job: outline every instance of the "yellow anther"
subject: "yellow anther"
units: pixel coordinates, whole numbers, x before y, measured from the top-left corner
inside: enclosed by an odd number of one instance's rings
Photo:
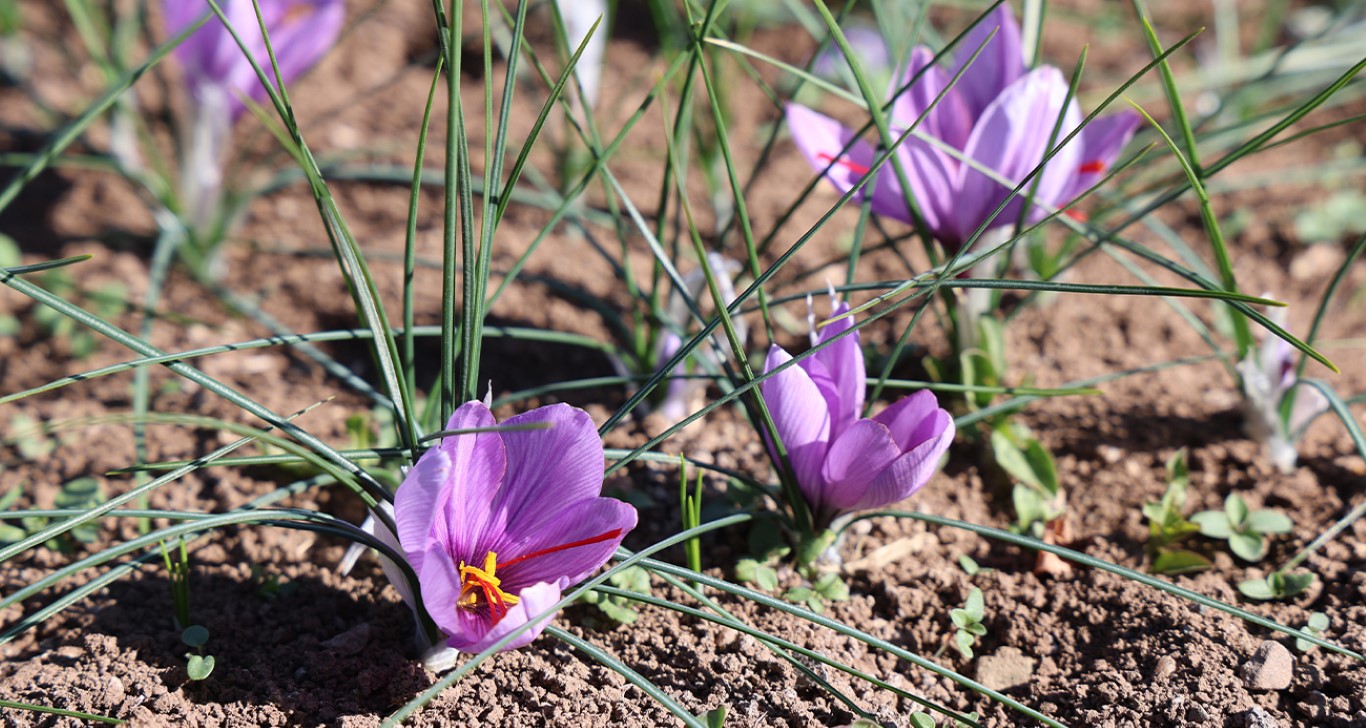
[[[518,603],[518,597],[505,592],[500,588],[501,580],[496,577],[497,555],[493,552],[488,552],[485,558],[483,568],[472,566],[460,561],[459,570],[461,581],[461,590],[457,606],[469,610],[477,609],[482,605],[487,605],[496,618],[500,618],[502,613],[506,613],[507,608]]]

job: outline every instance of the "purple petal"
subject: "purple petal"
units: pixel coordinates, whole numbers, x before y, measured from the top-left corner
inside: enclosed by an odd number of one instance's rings
[[[864,356],[860,347],[859,335],[857,331],[850,332],[854,324],[853,316],[849,316],[831,323],[822,329],[817,340],[818,345],[834,339],[834,342],[808,359],[818,361],[827,373],[838,396],[837,402],[832,400],[830,410],[832,419],[831,437],[836,438],[856,419],[861,416],[866,389]],[[839,302],[830,314],[831,318],[848,313],[850,307],[847,302]]]
[[[448,645],[460,651],[473,654],[482,651],[527,622],[536,615],[548,609],[560,600],[561,591],[554,583],[539,583],[526,588],[516,594],[519,600],[496,624],[490,624],[490,619],[484,614],[458,610],[461,615],[462,627],[459,631],[449,633]],[[542,619],[534,626],[514,639],[501,649],[508,650],[520,648],[532,642],[555,617],[551,614]]]
[[[936,99],[948,84],[950,76],[940,67],[929,67],[912,86],[894,100],[891,117],[902,130],[909,127],[924,115],[916,128],[921,132],[939,139],[960,150],[964,147],[973,124],[973,118],[957,88],[951,90],[935,104]],[[918,46],[912,51],[907,68],[894,92],[898,90],[934,61],[934,53],[924,46]],[[925,113],[933,103],[935,108]]]
[[[895,124],[893,132],[899,134],[918,122],[916,132],[942,141],[961,151],[974,123],[960,94],[952,89],[926,114],[950,79],[939,67],[929,67],[913,86],[895,99],[891,116]],[[960,163],[940,149],[915,135],[900,143],[898,149],[914,198],[927,227],[942,242],[951,246],[957,242],[947,231],[947,223],[957,202],[953,187]],[[913,49],[908,67],[901,81],[903,85],[933,61],[933,53],[923,47]]]
[[[835,512],[848,510],[862,500],[871,483],[902,454],[887,427],[881,423],[861,418],[831,444],[825,463],[823,474],[826,484],[822,493],[815,499],[811,493],[805,493],[816,511],[824,509]]]
[[[830,164],[853,137],[852,131],[830,118],[797,104],[787,104],[786,117],[794,142],[814,169],[823,170],[830,167],[825,176],[842,195],[860,182],[876,159],[874,148],[863,140],[854,141],[848,152]],[[895,174],[880,174],[873,184],[872,209],[878,214],[909,223],[911,219]]]
[[[1118,113],[1096,118],[1081,130],[1079,136],[1082,153],[1080,162],[1066,192],[1060,196],[1060,202],[1070,202],[1099,181],[1109,170],[1124,147],[1134,135],[1142,120],[1141,115],[1133,111],[1125,110]]]
[[[497,574],[506,590],[516,591],[525,586],[541,582],[553,582],[563,589],[584,579],[598,569],[612,556],[625,534],[636,526],[637,513],[634,507],[612,498],[595,498],[577,502],[530,534],[523,534],[520,542],[497,549],[500,564]],[[551,550],[578,542],[591,540],[615,532],[613,536],[604,540],[557,550]]]
[[[493,509],[505,515],[507,532],[513,534],[530,533],[574,502],[600,496],[604,473],[604,458],[602,442],[588,414],[584,411],[566,404],[554,404],[509,418],[502,423],[507,426],[532,425],[549,425],[549,428],[501,432],[507,455],[508,469],[504,484],[493,504]]]
[[[830,435],[831,418],[826,399],[806,371],[800,366],[793,366],[761,383],[761,394],[774,422],[777,433],[787,451],[797,479],[804,488],[820,482],[821,469]],[[764,370],[766,374],[793,358],[785,351],[775,345],[770,348]]]
[[[261,0],[261,10],[282,75],[286,84],[318,61],[334,44],[345,17],[344,0]],[[194,93],[204,86],[215,86],[230,90],[233,116],[245,109],[232,91],[247,94],[260,103],[269,97],[243,52],[221,21],[212,17],[175,51],[185,68],[186,79]],[[250,55],[274,79],[273,72],[251,0],[230,0],[220,4],[226,19],[241,38]],[[166,13],[168,32],[175,34],[200,17],[209,7],[187,0],[165,0],[162,5]]]
[[[267,17],[267,25],[280,69],[281,78],[287,84],[319,61],[335,43],[345,19],[345,4],[343,0],[294,0],[272,4],[276,10],[276,18]],[[252,97],[262,103],[268,96],[257,80],[249,86]],[[262,44],[262,56],[268,60]],[[262,64],[270,74],[268,64]]]
[[[888,506],[908,497],[920,489],[930,479],[938,465],[939,459],[951,444],[954,434],[952,419],[942,409],[933,416],[936,422],[933,429],[939,430],[938,436],[924,441],[894,461],[876,477],[858,501],[846,510],[868,510]]]
[[[954,233],[964,241],[1007,196],[1042,160],[1060,113],[1065,114],[1057,138],[1062,140],[1079,122],[1082,115],[1074,99],[1063,109],[1068,87],[1059,70],[1052,67],[1041,67],[1025,75],[1012,84],[986,109],[974,128],[965,147],[965,155],[1013,184],[1006,186],[965,164],[960,168],[959,203],[953,223]],[[1078,166],[1080,146],[1074,143],[1064,147],[1050,159],[1039,180],[1035,196],[1039,202],[1056,205]],[[991,225],[1014,224],[1030,188],[1027,184],[1005,209],[991,221]],[[1030,216],[1037,220],[1037,211]]]
[[[428,613],[437,626],[447,635],[465,634],[472,626],[466,618],[473,615],[457,607],[462,588],[458,565],[444,554],[432,553],[433,558],[427,559],[419,569],[414,563],[421,590],[421,600]]]
[[[946,419],[951,429],[952,421],[947,412],[939,408],[935,394],[928,390],[921,390],[894,403],[872,418],[889,429],[900,451],[908,451],[926,440],[940,436]]]
[[[417,462],[395,494],[395,519],[400,541],[412,567],[421,574],[427,553],[456,554],[470,559],[491,526],[492,504],[503,480],[507,462],[500,432],[448,436],[438,447],[431,448]],[[490,411],[480,402],[471,401],[458,408],[449,421],[447,429],[466,429],[492,426],[496,423]]]
[[[982,44],[987,43],[956,85],[955,90],[963,97],[970,118],[979,118],[993,100],[1025,73],[1019,27],[1008,4],[1001,4],[990,17],[982,20],[961,39],[955,50],[957,61],[947,75],[951,78],[958,73]]]

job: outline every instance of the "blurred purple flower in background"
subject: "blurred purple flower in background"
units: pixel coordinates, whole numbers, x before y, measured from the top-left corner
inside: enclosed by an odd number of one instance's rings
[[[864,360],[857,332],[839,336],[853,327],[852,316],[828,324],[818,337],[813,334],[813,346],[840,337],[831,345],[762,383],[761,393],[787,452],[797,481],[820,526],[842,513],[879,508],[895,503],[917,492],[930,478],[953,439],[956,428],[948,412],[938,407],[935,395],[926,389],[904,398],[869,419],[861,419],[866,385]],[[770,347],[764,370],[767,374],[793,358],[777,345]],[[836,305],[832,318],[850,311],[847,302]]]
[[[666,394],[657,411],[671,422],[681,421],[697,408],[708,386],[707,379],[688,379],[689,363],[687,359],[672,370]],[[722,297],[728,303],[733,302],[736,296],[732,279],[742,268],[741,263],[715,252],[707,253],[706,259]],[[675,289],[671,294],[666,312],[669,320],[686,332],[693,319],[693,314],[681,292]],[[705,270],[700,267],[681,277],[689,298],[701,306],[710,300],[707,287]],[[661,364],[672,358],[683,344],[683,338],[676,333],[666,330],[659,339],[656,358]],[[694,349],[694,362],[705,359],[719,369],[726,356],[715,347],[720,344],[714,338]],[[742,317],[735,317],[732,321],[738,338],[742,344],[748,341],[748,325]]]
[[[247,58],[224,24],[212,16],[174,51],[184,70],[185,81],[197,103],[224,104],[220,109],[235,118],[246,108],[236,96],[239,92],[262,104],[269,97]],[[341,0],[260,0],[260,8],[283,79],[287,83],[312,66],[334,45],[345,18],[345,3]],[[269,76],[274,76],[270,61],[251,0],[224,0],[219,4],[225,16],[258,63]],[[208,3],[191,0],[163,0],[168,34],[175,35],[210,11]]]
[[[1236,366],[1243,382],[1245,422],[1249,435],[1263,443],[1274,465],[1283,473],[1292,473],[1298,460],[1297,445],[1309,423],[1330,406],[1323,394],[1312,386],[1296,387],[1299,380],[1296,375],[1296,351],[1292,345],[1268,331],[1258,351],[1250,353]],[[1287,419],[1281,416],[1281,404],[1294,388],[1295,398]],[[1271,316],[1275,323],[1284,326],[1284,311],[1278,309]]]
[[[223,159],[233,123],[246,108],[241,95],[263,104],[269,96],[237,41],[217,17],[211,17],[174,50],[182,66],[185,83],[191,97],[190,112],[181,141],[181,213],[189,227],[198,234],[206,234],[219,220]],[[334,45],[345,18],[344,0],[260,0],[260,9],[267,28],[283,82],[287,83],[314,65]],[[220,0],[220,9],[268,77],[275,77],[251,0]],[[196,0],[162,0],[168,34],[174,36],[211,11],[209,3]]]
[[[865,25],[852,25],[842,29],[846,39],[854,51],[863,70],[876,76],[888,73],[893,63],[891,52],[878,29]],[[817,75],[832,81],[842,81],[849,77],[849,64],[839,46],[832,43],[812,62],[811,71]]]
[[[963,37],[955,65],[948,70],[929,66],[935,54],[923,45],[915,48],[895,91],[924,69],[924,74],[893,102],[890,118],[893,134],[901,134],[925,114],[916,128],[1012,183],[1006,186],[917,136],[908,137],[897,149],[914,199],[929,230],[948,248],[960,247],[1019,183],[1042,161],[1059,114],[1064,118],[1057,137],[1059,141],[1077,127],[1083,117],[1075,98],[1065,105],[1069,84],[1058,69],[1047,65],[1030,71],[1024,67],[1018,24],[1005,4]],[[1037,179],[1036,204],[1026,219],[1035,223],[1053,209],[1067,204],[1099,180],[1137,129],[1141,116],[1128,110],[1096,119],[1051,158]],[[837,157],[855,132],[832,119],[800,105],[788,103],[785,114],[795,143],[816,170],[831,167],[825,176],[843,193],[859,183],[877,157],[875,147],[862,140],[855,141],[847,154]],[[912,219],[896,175],[888,165],[879,172],[871,203],[876,213],[908,222]],[[1029,185],[990,221],[989,227],[1011,225],[1018,219]],[[980,45],[986,45],[959,80],[929,112],[925,112]]]
[[[394,509],[398,543],[419,580],[423,605],[452,648],[464,652],[480,652],[561,600],[561,591],[587,577],[610,558],[626,533],[636,525],[637,515],[632,505],[600,496],[605,460],[600,437],[586,411],[558,403],[509,418],[501,425],[512,428],[528,425],[541,428],[450,435],[420,458],[396,493]],[[485,404],[474,400],[459,407],[446,426],[449,431],[494,427],[497,423]],[[548,616],[504,647],[513,650],[532,642],[551,620]]]

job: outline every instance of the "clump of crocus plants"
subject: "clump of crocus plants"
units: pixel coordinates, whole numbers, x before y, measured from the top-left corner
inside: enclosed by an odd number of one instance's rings
[[[178,49],[162,48],[184,85],[177,176],[123,153],[121,170],[153,194],[162,244],[185,235],[195,272],[212,280],[212,250],[240,210],[230,158],[233,127],[270,101],[281,118],[258,114],[307,176],[359,328],[315,335],[368,348],[373,370],[335,365],[337,383],[364,395],[385,433],[372,439],[365,417],[335,446],[313,432],[314,420],[279,414],[193,360],[206,352],[164,354],[148,331],[130,335],[78,299],[26,281],[22,275],[79,261],[4,261],[0,282],[138,352],[140,373],[162,366],[251,415],[222,425],[242,439],[127,489],[71,488],[90,496],[23,519],[0,540],[5,559],[54,543],[81,560],[0,599],[0,612],[22,609],[57,581],[154,543],[185,544],[180,562],[166,561],[180,625],[189,624],[191,548],[217,528],[256,525],[302,527],[379,550],[383,570],[414,616],[423,664],[445,674],[391,718],[397,723],[494,652],[557,640],[619,673],[690,726],[719,725],[725,706],[698,711],[593,644],[595,623],[580,610],[558,611],[577,594],[627,629],[642,629],[655,607],[688,614],[687,628],[743,631],[815,683],[825,684],[819,661],[968,726],[978,721],[743,620],[762,607],[779,610],[964,685],[1042,725],[1060,722],[867,630],[841,610],[818,617],[826,602],[877,596],[847,573],[866,573],[875,584],[897,543],[874,544],[859,566],[841,550],[879,537],[851,527],[866,519],[914,519],[1111,572],[1353,657],[1320,637],[1343,622],[1337,613],[1291,629],[1180,587],[1181,573],[1214,565],[1196,550],[1196,532],[1227,542],[1241,565],[1271,558],[1290,519],[1230,495],[1223,510],[1186,516],[1191,486],[1183,456],[1172,459],[1165,496],[1148,504],[1150,569],[1173,578],[1160,581],[1065,547],[1067,495],[1090,487],[1058,464],[1020,416],[1030,398],[1088,391],[1083,382],[1048,390],[1013,387],[1005,344],[1012,314],[987,287],[1115,295],[1111,286],[998,279],[1012,270],[992,249],[1019,243],[1053,245],[1058,231],[1086,250],[1141,250],[1118,224],[1106,229],[1104,201],[1074,210],[1093,187],[1105,191],[1141,116],[1112,110],[1087,121],[1063,72],[1038,62],[1007,4],[999,3],[959,39],[887,30],[888,2],[877,10],[882,31],[834,20],[823,1],[811,5],[842,50],[813,59],[813,73],[780,68],[826,89],[855,85],[874,121],[862,132],[799,104],[775,102],[763,127],[791,131],[791,145],[776,131],[761,155],[742,154],[727,95],[766,74],[742,74],[748,33],[761,24],[753,4],[651,3],[674,63],[652,75],[645,96],[614,67],[602,78],[605,3],[500,3],[501,26],[487,4],[483,74],[473,70],[471,8],[435,3],[440,47],[428,110],[446,110],[440,312],[422,307],[417,190],[435,176],[422,143],[413,168],[357,170],[318,164],[282,92],[332,45],[344,18],[341,0],[226,0],[218,13],[196,3],[164,3],[162,29],[188,35]],[[1293,369],[1285,332],[1247,306],[1269,303],[1146,249],[1143,257],[1192,282],[1192,289],[1131,286],[1125,293],[1222,299],[1275,333],[1259,351],[1245,335],[1235,355],[1214,354],[1241,379],[1251,429],[1285,468],[1310,411],[1346,407]],[[603,318],[619,345],[561,331],[485,324],[496,316],[529,313],[499,300],[506,287],[521,284],[568,228],[610,269],[612,295],[586,296],[569,284],[554,289]],[[373,250],[347,233],[347,206],[327,189],[336,171],[413,181],[403,271],[365,265]],[[114,511],[204,465],[270,465],[291,482],[231,512]],[[476,402],[477,391],[506,361],[482,356],[493,338],[580,348],[621,364],[616,377],[561,378],[554,355],[547,383]],[[945,458],[1014,481],[1012,531],[910,510],[940,483]],[[769,231],[749,210],[754,186],[772,183],[761,167],[783,157],[860,208],[859,228],[842,229],[853,217],[833,209],[810,229],[796,231],[797,201]],[[614,157],[639,117],[664,108],[659,198],[642,201]],[[802,327],[784,306],[805,296],[824,264],[799,248],[831,230],[842,244],[832,264],[848,271],[825,317],[809,316],[810,347],[784,347]],[[704,418],[720,409],[754,426],[733,444],[768,454],[773,466],[718,462],[674,434],[717,424]],[[1012,629],[987,630],[982,591],[975,586],[949,615],[961,657],[984,656],[1011,638]],[[1250,599],[1283,599],[1306,589],[1313,577],[1294,568],[1362,513],[1356,512],[1270,573],[1239,586]],[[1233,141],[1246,125],[1212,117],[1156,155],[1190,173],[1190,190],[1223,167],[1197,158],[1208,128]],[[322,486],[351,489],[373,512],[361,528],[312,508],[278,504]],[[769,557],[754,537],[776,529],[785,539],[782,557],[722,564],[705,539],[749,539],[750,555]],[[678,463],[682,519],[651,497],[640,466],[672,468]],[[543,128],[560,128],[574,158],[549,185],[535,146]],[[103,518],[129,514],[157,530],[121,550],[101,548]],[[518,155],[513,141],[530,74],[541,74],[542,109]],[[183,634],[191,679],[222,677],[205,646],[208,627]],[[522,221],[548,219],[532,244],[510,250],[498,225],[513,208]],[[859,260],[868,242],[910,270],[902,279],[877,280]],[[1125,203],[1177,198],[1189,189],[1150,173]],[[306,347],[305,336],[281,336],[221,348]],[[93,579],[42,608],[58,612],[105,583]],[[386,311],[383,281],[403,281],[402,315]],[[47,619],[27,614],[0,637],[0,645]],[[155,421],[144,381],[131,421]],[[1019,556],[991,548],[992,570],[1007,574]],[[893,78],[890,94],[868,90],[872,68]],[[909,302],[906,330],[888,332],[890,312]],[[537,22],[563,31],[552,59]],[[480,83],[489,119],[465,102]],[[603,437],[630,438],[632,450],[604,450]],[[555,261],[539,270],[537,284],[557,285]],[[623,423],[649,428],[666,428],[643,443]],[[621,500],[603,496],[606,473],[621,487]],[[942,358],[906,356],[907,346],[927,346]],[[620,130],[609,128],[623,110],[639,110]],[[905,251],[907,224],[924,251]],[[588,410],[557,403],[574,391]],[[892,382],[894,368],[928,375]],[[236,460],[234,448],[271,447]],[[6,509],[28,495],[0,493]],[[758,157],[753,176],[735,161]],[[481,156],[470,136],[489,133]],[[149,293],[145,321],[160,312]],[[1301,117],[1268,111],[1287,126]],[[424,351],[414,340],[441,337]],[[939,318],[942,331],[916,327]],[[14,195],[0,190],[0,213]]]
[[[1026,67],[1020,29],[1008,4],[1000,5],[958,40],[952,63],[925,46],[916,46],[890,89],[889,128],[897,143],[891,160],[868,180],[881,148],[859,137],[857,131],[807,107],[788,103],[785,115],[793,140],[812,166],[842,193],[860,186],[874,214],[915,225],[955,258],[975,241],[1006,242],[1021,226],[1032,225],[1068,206],[1102,180],[1139,126],[1141,115],[1128,110],[1097,117],[1082,127],[1083,114],[1062,71],[1052,66]],[[1003,325],[992,304],[1000,300],[990,289],[968,289],[961,295],[945,295],[954,351],[946,360],[926,360],[931,375],[969,388],[962,405],[970,411],[987,407],[995,398],[991,391],[1009,385]],[[1016,483],[1014,495],[1020,528],[1043,536],[1042,525],[1062,516],[1067,498],[1053,476],[1052,457],[1026,428],[1008,420],[1008,409],[984,422],[992,456]],[[985,260],[974,267],[974,272],[989,273]]]
[[[954,438],[955,427],[948,412],[939,407],[932,391],[921,391],[892,404],[871,418],[864,417],[866,374],[864,357],[847,303],[839,302],[831,313],[835,320],[810,338],[815,352],[795,362],[789,352],[773,344],[765,361],[764,374],[774,374],[762,383],[762,396],[785,452],[782,458],[770,442],[770,451],[776,461],[791,467],[787,475],[794,480],[811,514],[814,534],[820,534],[841,515],[889,506],[912,495],[927,483]]]

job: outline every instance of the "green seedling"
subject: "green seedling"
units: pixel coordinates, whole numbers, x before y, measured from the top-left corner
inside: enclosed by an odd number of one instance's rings
[[[1243,595],[1253,599],[1262,600],[1276,600],[1290,598],[1300,594],[1313,584],[1315,578],[1312,573],[1302,572],[1286,572],[1276,571],[1261,579],[1252,579],[1243,581],[1238,584],[1238,589]]]
[[[618,596],[607,596],[595,591],[589,591],[582,596],[580,600],[595,607],[610,620],[618,624],[633,624],[639,616],[630,599]],[[608,577],[608,583],[615,587],[645,595],[651,595],[650,573],[639,567],[634,566]]]
[[[45,424],[24,413],[16,413],[10,417],[8,432],[13,434],[5,439],[5,444],[12,444],[23,459],[31,461],[47,456],[59,446],[59,439],[49,430]]]
[[[973,587],[969,593],[963,608],[953,609],[950,613],[951,620],[957,629],[953,639],[953,645],[965,659],[972,659],[974,655],[973,647],[979,638],[987,633],[986,626],[982,623],[985,613],[984,597],[980,588]]]
[[[189,559],[185,541],[181,539],[174,559],[165,542],[161,544],[163,560],[168,572],[172,593],[174,617],[177,628],[181,630],[181,641],[196,652],[184,654],[187,660],[186,671],[192,681],[205,680],[212,672],[215,666],[215,657],[204,654],[204,647],[209,638],[209,630],[201,625],[192,624],[190,613]]]
[[[58,509],[84,510],[95,507],[103,503],[106,499],[102,484],[96,478],[84,477],[67,482],[56,496],[54,504]],[[79,526],[67,532],[71,539],[82,544],[91,544],[97,540],[100,528],[98,519]]]
[[[970,578],[982,574],[991,573],[995,569],[981,567],[976,561],[966,554],[963,554],[958,557],[958,563],[963,570]]]
[[[1321,612],[1312,612],[1309,617],[1306,625],[1301,631],[1312,637],[1322,638],[1330,624],[1330,620],[1326,614]],[[1296,649],[1301,652],[1307,652],[1315,648],[1315,645],[1303,639],[1296,638]]]
[[[1025,425],[1002,419],[993,427],[990,440],[993,457],[998,465],[1017,482],[1011,492],[1017,520],[1012,530],[1043,539],[1046,525],[1061,516],[1065,510],[1066,497],[1057,477],[1056,465],[1051,454]]]
[[[752,584],[767,592],[775,591],[778,587],[778,578],[776,570],[771,566],[754,559],[745,558],[738,561],[735,567],[735,578],[742,583]]]
[[[909,725],[913,728],[935,728],[939,725],[933,716],[927,713],[917,711],[909,716]],[[973,722],[969,723],[956,719],[952,720],[953,728],[969,728],[980,719],[976,712],[964,713],[963,717]],[[856,722],[850,725],[870,728],[877,728],[882,725],[865,719],[862,723]],[[943,726],[949,726],[950,722],[945,722]]]
[[[1359,213],[1366,201],[1366,195],[1355,189],[1342,189],[1299,213],[1294,220],[1295,233],[1301,241],[1307,243],[1331,243],[1357,236],[1366,231],[1366,223]]]
[[[685,531],[701,525],[701,506],[703,481],[702,472],[698,472],[694,491],[689,494],[686,472],[686,460],[681,454],[679,458],[680,482],[680,505],[682,516],[682,526]],[[701,572],[701,549],[700,540],[695,537],[685,542],[684,546],[689,569],[697,572]]]
[[[1149,524],[1149,536],[1147,550],[1152,563],[1151,569],[1154,573],[1169,574],[1188,573],[1208,568],[1211,562],[1200,553],[1177,547],[1181,542],[1200,532],[1200,526],[1184,517],[1183,513],[1186,501],[1189,479],[1186,450],[1182,448],[1172,455],[1166,463],[1168,487],[1160,501],[1144,504],[1142,511]]]
[[[700,719],[707,728],[724,728],[727,712],[725,705],[698,714],[694,717]]]
[[[68,271],[64,269],[52,269],[41,276],[42,286],[57,295],[73,303],[80,305],[95,316],[108,320],[116,318],[127,310],[127,291],[124,285],[118,282],[109,282],[90,292],[78,286]],[[68,342],[70,355],[76,359],[82,359],[93,353],[99,343],[99,337],[86,326],[50,307],[38,306],[32,311],[32,320],[52,338]]]
[[[54,500],[54,507],[61,509],[88,509],[99,505],[106,500],[102,484],[94,478],[85,477],[72,480],[64,484]],[[79,544],[92,544],[98,539],[100,526],[98,520],[81,525],[46,542],[44,547],[69,554]],[[16,543],[48,526],[50,519],[44,517],[30,516],[19,519],[17,523],[8,520],[0,523],[0,546]],[[26,482],[22,482],[0,496],[0,511],[10,510],[22,495]]]
[[[847,585],[836,572],[827,572],[817,577],[809,586],[799,586],[791,588],[783,594],[783,598],[790,602],[804,605],[812,611],[818,614],[825,613],[825,602],[842,601],[848,601],[850,593]]]
[[[1202,535],[1211,538],[1228,541],[1230,550],[1239,557],[1250,562],[1256,562],[1265,557],[1269,547],[1267,539],[1268,535],[1289,533],[1293,528],[1293,523],[1283,512],[1275,510],[1250,511],[1242,498],[1236,494],[1230,494],[1225,501],[1225,508],[1221,511],[1205,511],[1194,515],[1191,520],[1198,526]]]
[[[256,594],[264,600],[273,600],[279,597],[287,595],[297,589],[298,584],[291,582],[282,582],[280,575],[276,573],[270,572],[260,565],[252,564],[250,581]]]

